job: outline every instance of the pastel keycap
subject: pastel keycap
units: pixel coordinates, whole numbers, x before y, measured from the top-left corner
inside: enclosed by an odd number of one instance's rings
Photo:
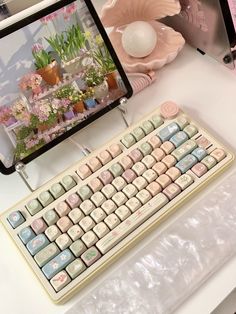
[[[71,278],[69,276],[66,272],[67,271],[61,271],[50,280],[50,282],[53,287],[57,292],[61,290],[71,282]]]
[[[180,173],[185,173],[193,167],[198,161],[196,157],[190,154],[189,154],[176,164],[175,167],[179,169],[182,172]]]
[[[138,141],[145,137],[145,133],[143,129],[139,127],[137,129],[136,127],[133,131],[133,133],[132,133],[136,140],[137,141]]]
[[[76,278],[79,275],[85,270],[86,270],[86,266],[85,265],[82,261],[81,259],[78,259],[74,260],[71,264],[67,266],[66,270],[72,279]]]
[[[183,131],[181,131],[177,133],[172,137],[171,136],[170,142],[171,142],[176,146],[174,147],[178,147],[184,143],[189,139],[187,134]]]
[[[189,125],[184,128],[184,132],[188,134],[186,135],[190,136],[188,137],[191,138],[198,133],[198,130],[196,126],[191,124]]]
[[[76,257],[78,257],[82,255],[87,249],[84,243],[80,240],[77,240],[71,244],[70,249]]]
[[[209,170],[213,168],[217,163],[216,159],[212,156],[206,156],[202,161],[202,162],[208,169]]]
[[[37,213],[43,208],[40,202],[36,199],[29,201],[26,206],[26,207],[31,215],[35,215]]]
[[[39,218],[37,219],[36,219],[32,222],[31,227],[32,229],[37,235],[44,232],[47,228],[47,226],[44,220],[45,219]]]
[[[64,177],[63,178],[61,182],[65,190],[67,191],[71,189],[75,186],[76,186],[76,183],[72,176],[68,175]]]
[[[127,147],[125,148],[129,148],[136,143],[135,137],[131,134],[126,134],[128,135],[125,135],[121,142]]]
[[[53,210],[48,210],[43,216],[44,219],[48,226],[50,226],[54,224],[58,221],[59,217],[57,213]]]
[[[134,164],[132,160],[129,156],[126,156],[122,157],[122,158],[119,163],[120,163],[120,164],[124,170],[130,169],[133,165]]]
[[[226,156],[226,152],[222,149],[217,148],[217,149],[214,150],[211,154],[211,156],[217,160],[217,162],[221,162]]]
[[[81,165],[77,171],[77,173],[81,179],[85,179],[91,175],[92,173],[92,172],[88,165]]]
[[[162,118],[158,115],[154,115],[151,117],[151,121],[155,128],[157,128],[161,126],[164,122]]]
[[[74,193],[70,195],[69,195],[66,200],[66,202],[67,202],[71,209],[77,208],[82,202],[82,201],[78,195],[79,194]]]
[[[19,236],[21,240],[24,244],[26,244],[30,241],[35,237],[36,237],[36,235],[33,230],[29,227],[25,227],[27,228],[22,229],[19,234]]]
[[[196,140],[197,143],[199,147],[206,149],[211,145],[211,143],[205,136],[201,136],[200,138]]]
[[[63,201],[59,203],[58,203],[55,208],[55,210],[60,217],[65,216],[69,213],[71,209],[68,204],[64,201]]]
[[[88,185],[91,189],[94,193],[95,192],[99,191],[103,188],[103,184],[102,184],[101,180],[100,180],[97,178],[93,178],[89,183]]]
[[[47,191],[45,191],[39,194],[39,200],[41,204],[45,207],[47,206],[54,201],[54,199],[51,194]]]
[[[144,156],[151,154],[152,150],[153,150],[151,145],[150,144],[146,142],[146,143],[141,144],[141,146],[139,148],[141,152],[143,155]]]
[[[103,165],[104,165],[111,161],[112,160],[112,156],[110,154],[107,150],[103,150],[105,151],[100,152],[98,156],[99,159]]]
[[[181,176],[174,182],[183,190],[184,190],[190,186],[194,181],[192,177],[190,175],[186,174],[185,174]]]
[[[36,254],[44,248],[49,244],[49,240],[47,238],[44,234],[40,234],[33,239],[27,243],[27,249],[29,250],[30,254],[34,256]]]
[[[152,123],[149,121],[145,121],[144,123],[143,121],[142,128],[144,131],[146,135],[147,135],[153,131],[154,131],[154,127]]]
[[[10,224],[14,229],[16,228],[25,222],[25,219],[20,211],[14,211],[16,212],[12,212],[8,217],[8,220]]]
[[[153,149],[158,148],[160,147],[162,143],[159,137],[158,136],[155,136],[151,137],[148,141],[148,142],[152,147]]]
[[[198,163],[191,169],[192,171],[192,172],[200,178],[201,177],[206,173],[207,173],[208,169],[207,168],[204,164],[200,163]]]
[[[78,193],[80,197],[83,201],[89,199],[92,195],[93,193],[90,188],[86,185],[82,187],[78,190]]]
[[[57,225],[59,228],[63,233],[68,231],[71,226],[72,228],[72,224],[73,225],[71,220],[66,216],[65,217],[61,217],[57,222]]]
[[[173,102],[169,101],[161,105],[161,107],[160,111],[162,116],[166,119],[171,119],[175,118],[178,114],[180,109],[179,109],[178,105]]]
[[[54,276],[66,267],[75,259],[73,255],[69,249],[67,249],[63,251],[49,262],[42,268],[42,270],[46,277],[49,279],[53,278]]]
[[[152,153],[152,155],[156,160],[157,161],[161,161],[165,156],[165,152],[160,148],[156,148]]]
[[[122,149],[120,145],[118,144],[113,144],[109,147],[109,151],[113,158],[115,158],[121,154],[122,153]]]
[[[186,116],[182,115],[176,118],[178,119],[176,120],[178,125],[179,125],[180,129],[183,130],[189,123],[188,118]]]
[[[196,142],[193,140],[189,140],[176,149],[171,153],[178,161],[180,160],[192,152],[197,146]]]
[[[173,183],[171,184],[163,190],[163,192],[168,198],[170,200],[174,199],[175,197],[181,193],[181,189],[177,184]]]
[[[170,140],[170,138],[178,132],[180,131],[180,129],[178,125],[174,122],[170,124],[161,130],[158,135],[159,135],[159,136],[163,143],[164,142]]]
[[[112,165],[109,170],[110,170],[110,171],[114,178],[121,176],[124,171],[122,167],[119,163],[116,163]]]
[[[160,147],[165,153],[165,154],[169,154],[175,150],[175,147],[173,143],[169,141],[167,141],[163,143]]]
[[[133,170],[129,169],[125,171],[122,175],[122,176],[125,180],[127,183],[132,183],[133,181],[137,176],[135,172]]]
[[[101,254],[97,249],[96,247],[92,247],[87,250],[87,251],[82,254],[81,258],[88,267],[95,263],[101,256]]]
[[[200,161],[205,157],[207,156],[207,152],[204,148],[198,147],[192,152],[192,156],[193,154],[198,160],[199,161]]]
[[[53,258],[59,254],[61,252],[55,243],[52,243],[50,244],[35,255],[34,258],[37,263],[40,266],[38,267],[42,267]]]
[[[65,190],[60,183],[55,183],[55,184],[51,186],[50,191],[54,198],[56,199],[63,195],[65,192]]]
[[[135,149],[131,151],[129,155],[130,159],[131,158],[134,163],[136,163],[142,160],[143,156],[142,152],[138,149]]]
[[[98,170],[102,167],[102,165],[98,158],[94,157],[95,158],[91,158],[88,163],[89,168],[93,171],[91,172],[94,172]]]
[[[103,184],[104,185],[106,185],[112,182],[114,178],[110,171],[106,170],[104,171],[100,174],[99,178]]]

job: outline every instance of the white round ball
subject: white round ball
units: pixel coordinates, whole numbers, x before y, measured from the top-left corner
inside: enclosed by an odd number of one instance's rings
[[[122,37],[122,44],[124,49],[127,54],[133,57],[140,58],[146,57],[147,56],[151,54],[155,48],[157,43],[157,35],[155,29],[147,22],[141,21],[137,21],[128,25],[124,31]]]

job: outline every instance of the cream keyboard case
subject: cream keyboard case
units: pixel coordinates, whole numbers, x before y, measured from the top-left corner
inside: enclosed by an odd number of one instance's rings
[[[207,187],[209,181],[222,172],[231,164],[234,158],[232,153],[222,144],[190,117],[180,110],[174,102],[166,102],[153,112],[120,134],[102,147],[95,151],[72,166],[4,213],[1,217],[1,221],[6,229],[47,292],[54,302],[64,302],[91,280],[149,232],[155,228],[161,221],[172,213],[186,200],[196,193],[203,186]]]

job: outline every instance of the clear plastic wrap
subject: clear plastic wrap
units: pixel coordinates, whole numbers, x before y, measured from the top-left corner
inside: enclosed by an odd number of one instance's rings
[[[194,205],[159,235],[154,238],[148,245],[133,256],[117,270],[113,272],[93,290],[75,305],[67,314],[149,314],[167,314],[173,312],[180,304],[226,261],[235,254],[236,248],[236,196],[233,191],[236,184],[236,173],[225,180],[213,191]]]

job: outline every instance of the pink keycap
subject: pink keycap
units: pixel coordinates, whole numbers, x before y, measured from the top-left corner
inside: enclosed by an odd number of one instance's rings
[[[170,155],[165,156],[162,160],[162,162],[168,167],[166,168],[170,168],[174,166],[177,162],[177,161],[174,156]]]
[[[171,181],[170,177],[165,174],[163,174],[157,178],[156,182],[160,184],[163,189],[165,188],[173,182]]]
[[[143,155],[140,150],[136,149],[134,149],[129,155],[129,157],[134,161],[132,162],[136,163],[142,160],[143,156]]]
[[[206,172],[207,174],[208,169],[205,165],[201,163],[197,163],[191,170],[193,171],[193,173],[199,177],[202,177]]]
[[[58,214],[60,217],[65,216],[69,213],[71,209],[67,203],[63,201],[56,205],[55,209]]]
[[[75,193],[71,194],[67,199],[68,200],[66,200],[72,210],[73,209],[79,207],[79,206],[82,202],[79,196]]]
[[[176,167],[172,167],[165,173],[173,180],[171,181],[176,181],[181,175],[181,171],[177,168]]]
[[[122,166],[124,170],[130,169],[133,165],[133,162],[131,158],[127,156],[124,156],[119,162],[121,166]]]
[[[202,136],[196,141],[199,147],[206,149],[211,145],[211,143],[206,137]]]
[[[175,118],[178,114],[179,113],[179,109],[178,105],[171,101],[168,101],[161,105],[161,107],[160,112],[162,116],[166,119],[171,119]]]
[[[91,158],[88,163],[89,168],[94,172],[98,170],[102,167],[102,165],[98,158],[94,157],[95,158]]]
[[[105,150],[101,152],[100,153],[98,156],[99,159],[103,165],[104,165],[111,161],[112,159],[112,158],[109,152]]]
[[[100,175],[99,178],[104,185],[110,184],[112,182],[114,178],[111,173],[110,171],[106,170],[107,171],[103,171]]]
[[[77,172],[77,173],[81,179],[85,179],[86,178],[92,174],[92,172],[88,166],[87,165],[83,165],[81,166],[80,166]]]
[[[147,142],[154,148],[152,149],[158,148],[160,147],[162,142],[161,141],[159,137],[158,136],[154,136]]]
[[[160,148],[168,155],[169,154],[175,150],[175,147],[173,143],[168,141],[166,141],[166,142],[162,144]]]
[[[156,160],[157,161],[161,161],[165,156],[165,155],[164,151],[160,148],[157,148],[151,153],[152,155]]]
[[[159,176],[163,174],[167,171],[167,166],[162,162],[157,162],[152,168]]]
[[[160,185],[156,182],[153,182],[149,184],[146,188],[153,197],[159,193],[160,193],[162,189]]]
[[[72,221],[66,216],[61,218],[57,221],[57,225],[62,232],[64,233],[68,231],[73,225]]]
[[[171,184],[163,190],[163,192],[170,200],[174,199],[177,195],[181,193],[181,189],[180,188],[177,184],[173,183]]]
[[[121,149],[120,145],[116,144],[112,144],[109,148],[109,151],[113,158],[114,158],[121,154],[122,153],[122,149]]]
[[[122,176],[124,178],[128,184],[133,182],[136,177],[137,179],[137,176],[133,170],[129,169],[125,171]]]
[[[217,148],[217,149],[214,150],[211,154],[211,156],[215,158],[217,161],[218,162],[222,161],[226,156],[226,152],[222,149]]]
[[[98,178],[95,178],[91,180],[88,185],[89,185],[90,189],[91,188],[94,193],[101,190],[103,188],[103,184],[102,183]]]
[[[43,233],[47,228],[47,226],[45,222],[42,218],[40,218],[35,220],[34,220],[31,225],[32,228],[36,235],[37,233],[37,235]]]

